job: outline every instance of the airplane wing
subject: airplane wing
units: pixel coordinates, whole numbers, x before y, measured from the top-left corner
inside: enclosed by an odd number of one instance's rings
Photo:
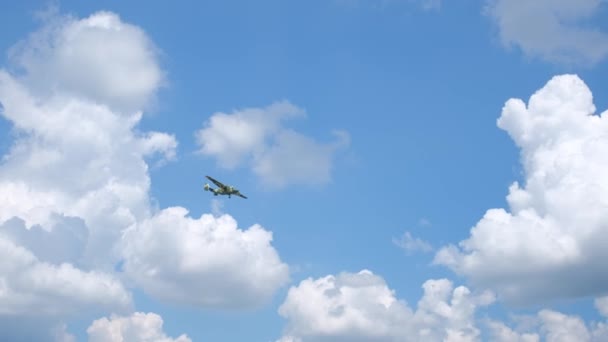
[[[217,186],[221,188],[226,188],[226,186],[224,184],[209,176],[206,176],[206,178],[210,180],[212,182]]]
[[[245,199],[247,199],[247,197],[242,194],[240,192],[236,194],[236,195],[241,197]]]

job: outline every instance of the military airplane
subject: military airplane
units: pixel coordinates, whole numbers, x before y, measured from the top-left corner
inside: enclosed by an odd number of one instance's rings
[[[218,187],[217,189],[211,188],[207,182],[204,186],[204,191],[211,191],[215,196],[220,195],[227,195],[230,199],[231,195],[233,195],[241,197],[247,200],[247,197],[240,193],[240,191],[232,186],[224,185],[224,184],[209,176],[205,176]]]

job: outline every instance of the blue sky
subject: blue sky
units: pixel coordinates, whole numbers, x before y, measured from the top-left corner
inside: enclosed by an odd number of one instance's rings
[[[175,338],[184,333],[193,341],[345,341],[357,336],[366,341],[402,341],[428,329],[427,340],[453,338],[457,331],[467,340],[555,340],[575,336],[580,340],[600,340],[608,335],[607,275],[601,246],[593,243],[607,238],[608,177],[603,147],[608,147],[605,115],[594,122],[589,116],[607,110],[608,7],[602,1],[539,1],[534,8],[519,0],[451,2],[346,0],[296,1],[205,1],[175,4],[105,1],[92,3],[27,1],[2,5],[0,12],[0,101],[2,107],[0,150],[5,157],[0,165],[0,242],[18,251],[3,258],[30,265],[27,271],[0,268],[0,278],[8,283],[5,312],[0,314],[0,335],[15,337],[27,331],[43,336],[65,323],[64,341],[113,341],[107,334],[122,316],[132,327],[121,332],[125,338],[146,341],[134,311],[162,316],[163,329],[153,332]],[[202,189],[207,174],[237,187],[250,198],[215,198]],[[67,281],[76,294],[58,314],[33,314],[32,307],[59,307],[65,294],[57,289]],[[56,247],[38,243],[31,230],[37,225],[59,241]],[[433,285],[451,295],[445,298],[421,287],[430,279],[448,279]],[[462,284],[472,293],[461,300],[450,301]],[[76,269],[70,276],[60,272],[58,259]],[[521,99],[525,105],[538,90],[536,104],[521,107],[508,99]],[[245,234],[254,224],[273,236]],[[506,199],[515,180],[523,190]],[[20,279],[48,279],[28,287]],[[528,314],[523,328],[511,317]],[[45,267],[47,278],[36,278],[39,268]],[[14,328],[16,319],[32,329]],[[108,281],[116,292],[102,293]],[[472,248],[454,247],[466,239]]]

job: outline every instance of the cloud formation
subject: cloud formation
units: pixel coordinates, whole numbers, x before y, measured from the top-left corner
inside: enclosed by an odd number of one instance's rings
[[[586,322],[578,316],[565,314],[557,311],[547,309],[543,309],[534,315],[522,317],[526,324],[514,329],[499,321],[487,320],[488,333],[492,337],[492,341],[501,342],[537,342],[542,341],[553,342],[570,341],[593,342],[600,342],[608,340],[608,325],[606,320],[597,322]],[[596,299],[596,306],[604,318],[606,318],[605,314],[597,304],[600,299]]]
[[[357,273],[342,273],[336,276],[331,275],[316,279],[305,279],[298,285],[291,288],[284,303],[279,308],[280,315],[287,319],[287,326],[281,342],[332,341],[440,341],[478,341],[480,331],[475,325],[475,311],[479,307],[491,304],[495,298],[490,293],[474,294],[464,286],[453,288],[452,282],[446,279],[429,280],[423,284],[424,294],[418,303],[416,310],[412,310],[405,302],[396,298],[394,291],[390,289],[382,278],[367,270],[363,270]]]
[[[275,249],[271,246],[272,234],[257,224],[246,230],[239,229],[235,220],[229,215],[215,217],[209,214],[204,214],[198,219],[189,218],[184,208],[175,207],[165,209],[139,225],[126,231],[123,239],[125,260],[124,270],[146,292],[158,298],[188,305],[237,309],[257,307],[267,302],[278,288],[286,284],[289,279],[289,268],[280,259]]]
[[[562,75],[553,78],[531,97],[527,105],[520,99],[507,100],[497,125],[509,134],[520,149],[525,178],[523,186],[516,181],[510,186],[507,201],[510,209],[490,209],[471,230],[470,237],[457,245],[444,246],[436,255],[435,262],[449,267],[458,273],[467,276],[474,284],[492,289],[506,300],[515,303],[529,303],[562,298],[599,295],[608,292],[608,273],[603,262],[608,256],[605,246],[608,241],[608,164],[608,125],[607,112],[596,116],[591,91],[577,75]]]
[[[121,311],[130,309],[132,305],[131,296],[117,279],[110,275],[100,272],[93,271],[87,272],[76,268],[68,263],[56,265],[40,261],[28,250],[1,236],[0,237],[0,300],[3,304],[0,310],[0,315],[26,315],[33,314],[39,316],[47,316],[72,314],[87,310],[90,305],[101,309]]]
[[[0,69],[0,100],[4,108],[2,115],[9,120],[18,136],[0,166],[0,222],[16,216],[25,221],[27,227],[38,224],[47,229],[55,225],[54,217],[68,216],[82,218],[90,231],[85,253],[90,263],[112,262],[117,256],[106,253],[119,236],[119,231],[150,214],[148,193],[150,182],[146,160],[156,155],[163,159],[173,159],[177,143],[172,135],[159,132],[138,133],[135,129],[142,117],[142,111],[127,111],[125,107],[144,106],[159,86],[157,78],[147,78],[148,84],[140,83],[114,97],[106,95],[116,90],[118,80],[114,80],[113,74],[123,74],[127,69],[140,70],[126,76],[136,79],[138,74],[147,72],[141,68],[148,65],[152,74],[157,73],[158,66],[142,56],[152,58],[153,50],[139,30],[121,22],[114,13],[100,12],[81,20],[60,16],[21,43],[13,56],[13,61],[23,69],[23,75],[12,75]],[[92,39],[100,38],[110,46],[120,46],[123,54],[133,58],[105,57],[87,52]],[[76,70],[73,74],[63,75],[57,65],[73,65]],[[141,63],[138,67],[130,67],[134,64]]]
[[[89,337],[88,342],[121,342],[125,341],[136,342],[193,342],[187,335],[183,334],[176,338],[167,337],[163,330],[163,321],[160,315],[153,313],[136,312],[129,316],[120,316],[112,315],[109,319],[104,317],[94,321],[88,328],[87,331]]]
[[[334,131],[335,141],[330,143],[320,143],[309,137],[284,126],[285,122],[291,119],[306,117],[305,111],[286,101],[280,101],[263,108],[248,108],[230,113],[215,112],[195,134],[200,147],[199,152],[204,155],[214,157],[222,168],[233,169],[247,163],[264,184],[276,188],[280,188],[290,184],[322,184],[331,180],[331,172],[335,153],[351,144],[349,134],[343,131]]]
[[[98,12],[82,19],[54,14],[47,18],[43,27],[18,44],[11,52],[12,70],[0,69],[0,115],[9,121],[15,138],[0,164],[0,291],[4,305],[0,310],[0,326],[9,326],[14,319],[31,322],[44,321],[44,329],[55,327],[70,314],[87,309],[119,313],[132,310],[131,296],[114,270],[119,263],[126,265],[126,275],[151,281],[144,289],[165,287],[163,275],[173,267],[170,285],[181,292],[178,302],[185,302],[188,295],[197,306],[225,306],[235,307],[259,304],[287,279],[288,270],[270,244],[272,234],[258,225],[241,232],[228,214],[216,220],[209,215],[197,220],[189,218],[185,208],[169,208],[159,212],[151,205],[148,163],[174,160],[178,143],[173,135],[161,132],[143,132],[138,129],[144,110],[149,106],[162,83],[163,73],[158,63],[156,49],[140,28],[123,22],[117,15],[109,12]],[[150,265],[159,266],[156,273],[137,273]],[[144,246],[150,237],[163,239]],[[162,299],[176,299],[151,290]],[[164,253],[164,259],[157,265],[158,253]],[[177,278],[186,283],[185,288],[175,283]],[[244,267],[249,267],[258,273],[252,274]],[[209,250],[218,252],[211,256]]]
[[[53,15],[47,16],[44,27],[12,48],[10,52],[10,59],[13,64],[25,71],[23,82],[40,97],[51,96],[54,89],[59,88],[61,92],[71,97],[83,98],[89,101],[110,106],[112,110],[129,113],[144,109],[148,104],[163,81],[164,76],[158,63],[157,49],[142,29],[121,20],[119,16],[110,12],[102,11],[83,19],[66,16]]]
[[[499,342],[556,342],[567,341],[600,342],[608,340],[608,297],[595,298],[595,307],[604,318],[600,321],[585,321],[579,317],[548,309],[543,309],[534,314],[524,316],[510,315],[514,325],[478,315],[480,309],[493,303],[495,298],[491,292],[472,293],[467,287],[461,286],[454,288],[452,282],[446,279],[428,280],[422,285],[424,292],[414,311],[402,300],[398,299],[382,278],[365,269],[356,273],[343,273],[315,279],[306,279],[289,290],[286,300],[279,308],[279,314],[288,320],[284,334],[277,342],[289,342],[388,341],[392,342],[425,341],[476,341],[487,340]]]
[[[114,239],[118,238],[118,232],[148,212],[147,193],[149,182],[144,156],[159,151],[169,157],[175,145],[174,138],[159,132],[140,137],[131,130],[141,117],[141,113],[115,112],[110,107],[123,107],[119,98],[109,100],[110,106],[98,103],[104,97],[94,97],[92,93],[76,94],[73,88],[88,82],[96,83],[98,92],[114,87],[113,83],[90,81],[91,74],[82,69],[68,77],[61,77],[56,73],[58,63],[79,65],[74,58],[59,51],[76,52],[86,48],[81,45],[101,34],[109,44],[112,37],[126,41],[135,53],[145,53],[149,47],[136,43],[141,37],[126,29],[115,14],[99,13],[82,20],[62,17],[50,21],[47,26],[20,43],[13,51],[12,60],[21,70],[19,76],[0,69],[0,114],[11,123],[16,138],[0,165],[0,240],[3,265],[0,269],[3,297],[2,320],[14,317],[52,317],[56,319],[85,310],[125,311],[132,307],[131,296],[111,270]],[[115,60],[97,59],[87,67],[111,72]],[[151,136],[165,135],[165,143],[156,145],[157,149],[145,148]],[[157,85],[153,82],[146,89],[138,91],[141,106]],[[83,83],[72,83],[79,74]],[[82,32],[97,31],[92,37]],[[94,57],[90,55],[77,55],[85,59]]]
[[[600,10],[603,0],[537,0],[533,1],[521,0],[487,0],[485,12],[495,21],[500,39],[505,46],[518,46],[526,55],[551,62],[581,65],[594,65],[608,56],[608,33],[583,21],[590,19]]]

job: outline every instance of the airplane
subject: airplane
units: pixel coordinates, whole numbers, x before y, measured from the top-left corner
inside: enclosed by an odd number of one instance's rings
[[[213,178],[209,176],[204,176],[212,182],[218,187],[217,189],[211,188],[207,182],[204,186],[204,191],[211,191],[215,196],[220,195],[227,195],[230,199],[232,194],[233,195],[241,197],[247,200],[247,197],[240,193],[240,191],[232,186],[227,186]]]

